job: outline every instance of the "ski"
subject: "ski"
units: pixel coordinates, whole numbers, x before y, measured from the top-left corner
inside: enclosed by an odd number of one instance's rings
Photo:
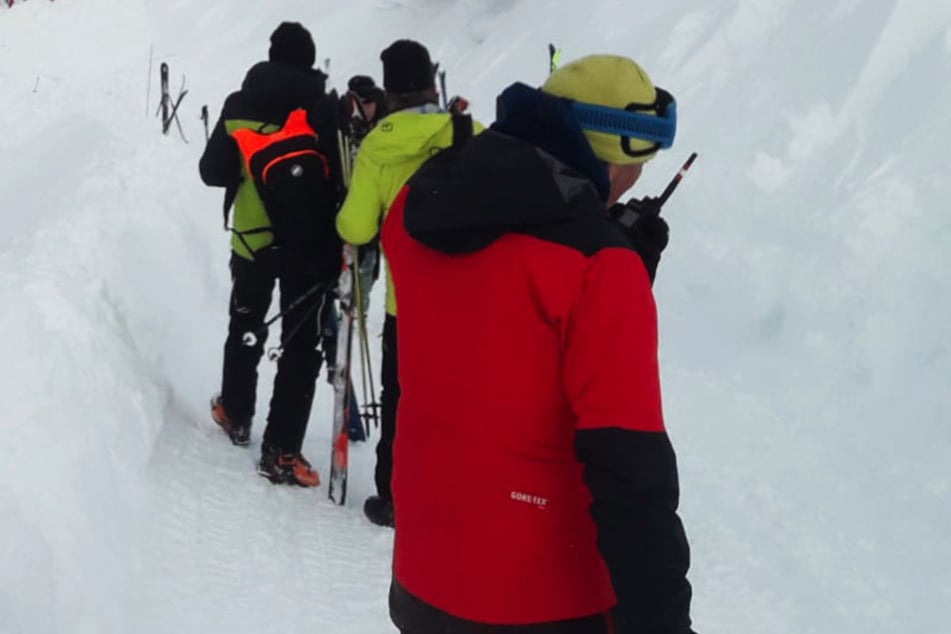
[[[331,468],[328,495],[335,504],[344,505],[346,500],[349,452],[349,428],[355,400],[350,365],[355,310],[354,279],[356,273],[354,269],[356,260],[354,249],[351,245],[344,244],[342,254],[342,266],[337,288],[340,316],[337,326],[333,381],[334,405],[331,441]],[[344,187],[350,186],[354,155],[353,138],[340,128],[337,139]]]
[[[367,289],[361,289],[358,251],[356,246],[345,244],[343,248],[343,260],[337,290],[340,313],[337,325],[335,358],[333,379],[334,403],[331,449],[331,471],[328,493],[331,500],[340,505],[345,505],[347,487],[349,448],[350,440],[367,440],[369,433],[369,421],[376,419],[375,412],[378,404],[374,402],[366,403],[365,407],[374,413],[361,415],[352,378],[351,360],[355,326],[360,338],[362,367],[364,374],[364,396],[368,397],[366,390],[370,368],[363,295]],[[344,97],[347,107],[337,138],[344,186],[349,188],[354,162],[360,141],[370,131],[362,105],[356,95],[348,92]],[[369,401],[375,401],[371,377]],[[365,423],[362,429],[353,429],[361,423]]]
[[[340,505],[344,505],[346,501],[349,449],[349,423],[352,414],[353,398],[353,389],[350,377],[350,361],[353,337],[354,313],[354,254],[351,245],[344,245],[343,262],[337,290],[341,313],[337,336],[337,345],[333,379],[334,397],[334,412],[333,417],[331,467],[329,486],[329,499]]]

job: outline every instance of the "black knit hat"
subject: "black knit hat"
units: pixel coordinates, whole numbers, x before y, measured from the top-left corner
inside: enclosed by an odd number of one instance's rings
[[[364,101],[381,101],[383,91],[377,86],[371,77],[364,75],[355,75],[348,80],[348,90],[356,94]]]
[[[315,62],[316,54],[315,44],[309,31],[298,22],[282,22],[272,34],[270,38],[269,60],[273,62],[279,62],[306,69],[312,68]]]
[[[411,40],[398,40],[382,52],[380,57],[383,63],[383,84],[386,91],[393,93],[405,93],[416,92],[435,87],[435,72],[427,49],[419,43]]]

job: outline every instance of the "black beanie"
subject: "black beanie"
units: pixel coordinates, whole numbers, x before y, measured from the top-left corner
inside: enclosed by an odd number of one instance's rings
[[[315,44],[309,31],[298,22],[282,22],[272,34],[270,39],[269,60],[273,62],[279,62],[305,69],[313,68],[316,56]]]
[[[348,80],[348,90],[358,95],[363,101],[377,101],[382,90],[377,86],[371,77],[364,75],[355,75]]]
[[[435,87],[434,69],[427,49],[419,43],[411,40],[398,40],[382,52],[380,57],[383,63],[383,84],[386,91],[393,93],[404,93],[417,92]]]

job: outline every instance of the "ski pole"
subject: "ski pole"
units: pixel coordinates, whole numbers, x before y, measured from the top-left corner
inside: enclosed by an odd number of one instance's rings
[[[325,282],[320,282],[310,288],[292,302],[282,311],[275,315],[255,330],[245,332],[242,337],[242,342],[245,346],[252,347],[256,345],[261,337],[265,335],[270,325],[298,307],[308,298],[320,290],[325,287]]]
[[[356,298],[358,329],[358,333],[360,340],[362,380],[364,408],[364,412],[362,416],[367,433],[369,435],[369,423],[372,419],[375,427],[379,425],[376,415],[377,404],[370,356],[366,315],[363,309],[364,303],[359,260],[357,248],[354,247],[357,265],[354,277],[354,287]],[[371,409],[371,414],[365,411]]]
[[[353,271],[355,303],[357,312],[358,334],[361,338],[360,348],[361,350],[361,374],[364,402],[367,400],[367,383],[366,360],[364,356],[364,348],[362,342],[362,338],[365,332],[365,316],[363,308],[364,302],[361,285],[359,247],[353,244],[353,256],[355,265]]]
[[[316,308],[318,315],[325,304],[327,296],[326,294],[322,296],[321,301],[311,306],[308,310],[295,326],[290,331],[286,336],[282,336],[282,340],[280,345],[268,350],[268,359],[273,362],[277,361],[281,358],[285,346],[295,337],[297,333],[306,322],[311,318]]]
[[[338,146],[340,157],[341,174],[343,183],[345,189],[349,189],[352,173],[352,167],[353,149],[349,139],[341,130],[337,130]]]
[[[207,105],[203,105],[201,111],[201,119],[203,123],[206,141],[206,143],[208,142],[210,137],[209,130],[209,114]]]
[[[364,398],[363,413],[360,415],[363,420],[366,434],[370,436],[370,424],[372,421],[374,429],[379,427],[379,412],[381,405],[376,396],[370,359],[369,344],[364,327],[361,342],[361,353],[366,365],[366,371],[369,378],[369,397],[364,393]]]
[[[147,83],[146,107],[145,112],[146,117],[148,117],[150,112],[150,97],[152,81],[153,56],[154,52],[154,44],[150,46]]]
[[[448,97],[446,89],[446,71],[441,69],[438,73],[440,85],[442,105],[444,110],[448,110]]]
[[[556,48],[555,44],[550,42],[548,46],[549,60],[549,74],[553,73],[559,66],[562,54],[561,50]]]

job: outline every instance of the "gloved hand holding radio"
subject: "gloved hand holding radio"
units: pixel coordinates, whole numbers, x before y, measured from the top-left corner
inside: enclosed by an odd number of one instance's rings
[[[666,221],[660,217],[661,209],[670,197],[690,168],[697,157],[697,153],[693,152],[688,158],[660,196],[631,199],[624,204],[618,203],[608,209],[609,216],[618,223],[631,244],[641,257],[646,268],[652,285],[654,281],[661,254],[669,242],[669,227]]]
[[[661,254],[669,242],[669,225],[660,215],[660,198],[646,197],[642,199],[632,199],[625,203],[618,203],[609,208],[609,214],[621,227],[623,232],[642,259],[653,285]]]

